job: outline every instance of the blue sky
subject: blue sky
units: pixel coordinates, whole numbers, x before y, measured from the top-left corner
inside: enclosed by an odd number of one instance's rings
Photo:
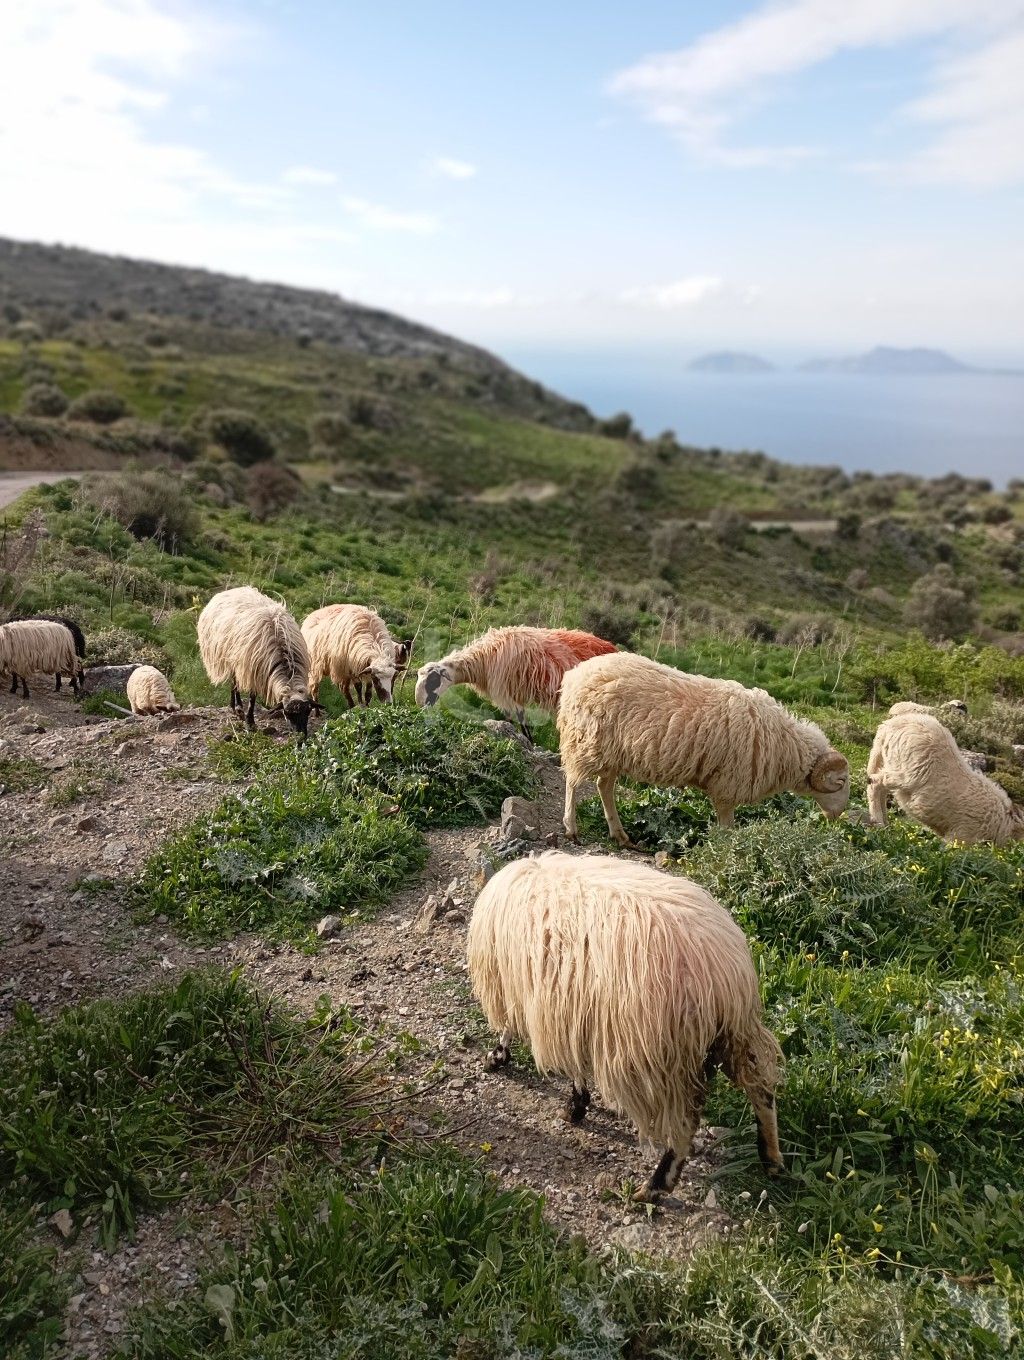
[[[376,5],[165,0],[35,0],[5,13],[0,101],[0,232],[324,287],[493,345],[751,347],[781,357],[885,343],[941,345],[973,358],[1024,357],[1024,0],[775,0],[771,3],[527,3],[498,7],[453,0],[386,0]]]

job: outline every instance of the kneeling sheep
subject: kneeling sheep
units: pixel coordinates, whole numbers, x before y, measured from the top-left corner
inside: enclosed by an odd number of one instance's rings
[[[142,716],[179,711],[180,705],[176,700],[168,680],[160,670],[150,665],[140,665],[133,670],[126,683],[126,693],[133,713]]]
[[[590,1102],[589,1083],[595,1082],[605,1100],[632,1120],[641,1136],[667,1149],[638,1200],[649,1200],[673,1189],[700,1121],[710,1079],[718,1067],[749,1097],[757,1118],[760,1159],[771,1174],[782,1170],[774,1096],[781,1050],[763,1021],[757,978],[745,936],[726,911],[695,883],[610,856],[574,856],[553,852],[507,865],[487,883],[475,904],[467,938],[470,979],[491,1027],[502,1036],[490,1065],[506,1065],[512,1036],[528,1039],[539,1070],[559,1073],[573,1082],[567,1116],[580,1123]]]

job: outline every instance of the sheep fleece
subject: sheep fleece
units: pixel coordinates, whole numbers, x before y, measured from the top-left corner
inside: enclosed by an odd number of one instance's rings
[[[605,1101],[632,1119],[641,1136],[665,1147],[687,1147],[693,1127],[694,1091],[701,1083],[705,1059],[716,1040],[724,1039],[738,1075],[748,1075],[751,1056],[757,1065],[757,1079],[770,1089],[775,1085],[780,1054],[775,1038],[764,1027],[757,978],[745,936],[726,911],[695,883],[611,856],[574,856],[552,852],[509,864],[489,881],[475,903],[468,935],[468,962],[472,984],[492,1029],[528,1039],[539,1070],[560,1073],[578,1085],[597,1084]]]
[[[144,716],[164,712],[176,711],[181,707],[177,702],[166,676],[158,669],[150,665],[139,665],[129,676],[126,685],[126,693],[133,713]]]
[[[369,607],[351,604],[331,604],[314,611],[304,619],[301,628],[310,654],[310,690],[315,693],[325,675],[338,687],[363,676],[375,661],[387,663],[394,669],[396,644],[381,616]]]
[[[0,625],[0,671],[6,670],[23,677],[39,674],[78,676],[79,667],[73,635],[66,626],[54,622],[35,620],[23,620]]]
[[[307,646],[297,623],[285,607],[251,587],[239,587],[220,592],[212,597],[199,616],[197,631],[201,657],[210,680],[215,685],[233,681],[240,692],[255,693],[264,704],[271,706],[287,699],[290,694],[307,689],[309,658]]]

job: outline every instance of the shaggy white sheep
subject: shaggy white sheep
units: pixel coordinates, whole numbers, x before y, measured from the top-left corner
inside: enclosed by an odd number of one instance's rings
[[[76,641],[72,630],[61,622],[37,620],[19,620],[0,625],[0,672],[10,672],[12,677],[10,693],[15,694],[20,680],[23,698],[30,698],[27,676],[42,673],[58,676],[58,683],[62,675],[69,675],[73,692],[78,695],[82,676],[82,669],[76,650]]]
[[[877,729],[868,762],[868,805],[873,823],[886,825],[888,799],[891,794],[905,814],[945,839],[968,843],[989,842],[999,845],[1015,839],[1024,839],[1024,807],[1014,804],[1007,793],[985,775],[971,768],[948,729],[931,714],[905,713],[884,721]]]
[[[310,712],[319,707],[308,690],[309,653],[299,626],[284,606],[251,587],[239,587],[218,592],[200,612],[197,629],[200,652],[208,677],[214,685],[231,682],[231,709],[243,713],[242,693],[249,692],[250,698],[244,721],[253,728],[256,698],[271,712],[283,712],[289,723],[302,737],[306,734]]]
[[[949,700],[938,706],[929,706],[910,701],[902,701],[892,704],[888,712],[891,718],[906,713],[920,713],[938,716],[944,713],[957,713],[967,717],[968,711],[967,705],[961,700]]]
[[[620,775],[657,785],[700,788],[709,795],[721,824],[731,827],[737,805],[755,803],[783,789],[814,798],[828,817],[837,817],[847,805],[850,789],[848,763],[815,725],[791,716],[767,691],[747,688],[734,681],[687,674],[640,656],[619,652],[584,662],[565,676],[557,717],[562,763],[566,781],[564,829],[571,838],[577,835],[576,804],[584,780],[596,780],[611,836],[624,847],[629,844],[618,815],[613,792]]]
[[[564,675],[583,660],[615,651],[614,644],[580,630],[550,629],[522,626],[493,628],[464,647],[419,668],[415,695],[418,706],[432,706],[451,685],[468,684],[508,715],[514,715],[528,738],[524,712],[531,706],[555,712]]]
[[[782,1169],[774,1094],[781,1051],[763,1022],[758,982],[746,937],[727,912],[697,884],[613,856],[574,856],[552,852],[506,865],[483,888],[472,912],[467,947],[470,979],[492,1029],[502,1037],[489,1059],[492,1067],[508,1064],[511,1037],[526,1038],[540,1071],[558,1073],[573,1082],[566,1113],[571,1122],[580,1123],[590,1102],[589,1085],[596,1084],[604,1100],[632,1120],[641,1136],[667,1149],[638,1200],[649,1200],[673,1189],[700,1119],[710,1079],[719,1067],[749,1097],[757,1118],[760,1159],[771,1174]]]
[[[126,683],[126,692],[132,712],[140,716],[145,716],[180,710],[180,705],[176,700],[166,676],[158,669],[150,665],[139,665],[133,670]]]
[[[357,702],[368,706],[375,692],[382,702],[390,702],[396,674],[408,663],[412,640],[399,642],[392,638],[384,621],[377,612],[365,606],[350,604],[331,604],[314,611],[303,620],[301,631],[306,641],[310,656],[309,688],[313,697],[317,699],[320,682],[327,676],[340,689],[351,708]],[[357,701],[352,698],[350,688],[354,684]]]

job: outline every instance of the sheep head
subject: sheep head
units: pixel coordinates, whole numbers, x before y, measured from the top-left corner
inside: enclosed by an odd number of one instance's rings
[[[449,668],[443,662],[431,662],[420,668],[418,672],[415,695],[416,703],[421,707],[429,707],[435,705],[444,691],[454,683],[454,678]]]
[[[838,817],[847,806],[850,792],[850,777],[848,760],[839,752],[831,748],[817,759],[806,779],[807,790],[829,818]]]
[[[394,664],[383,659],[375,659],[365,670],[360,678],[371,682],[377,696],[381,703],[391,703],[393,695],[393,684],[397,669]]]
[[[290,726],[298,733],[300,739],[306,739],[310,714],[315,711],[320,713],[324,710],[309,694],[307,690],[303,689],[289,694],[286,698],[268,710],[269,715],[283,713]]]

